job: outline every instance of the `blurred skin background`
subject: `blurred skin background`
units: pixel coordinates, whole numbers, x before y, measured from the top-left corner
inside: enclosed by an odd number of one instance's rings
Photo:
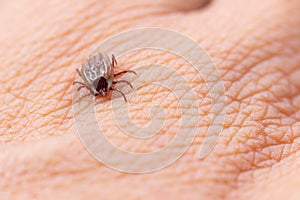
[[[300,199],[300,156],[299,152],[300,118],[300,0],[267,0],[263,1],[225,0],[160,0],[96,1],[84,0],[67,1],[1,0],[0,5],[0,78],[0,199],[198,199]],[[75,66],[79,66],[97,44],[111,35],[138,27],[160,27],[175,30],[197,41],[209,54],[219,70],[225,85],[227,100],[226,110],[227,114],[222,134],[212,153],[203,160],[196,159],[197,150],[202,142],[210,123],[203,121],[199,123],[199,134],[191,147],[177,162],[158,172],[140,175],[122,173],[109,169],[91,157],[81,144],[76,134],[72,111],[72,84],[76,76]],[[145,112],[143,106],[138,106],[141,102],[151,108],[152,98],[146,90],[135,95],[136,107],[131,112],[132,116]],[[168,66],[172,66],[172,60],[167,54],[150,54],[136,56],[136,63],[140,60],[153,61],[158,60]],[[115,125],[108,114],[109,110],[103,108],[101,116],[106,123],[108,134],[114,134]],[[121,137],[115,136],[114,141],[133,151],[139,147]],[[209,100],[202,81],[193,88]],[[165,98],[161,91],[155,90],[151,93],[156,96],[156,103],[162,102]],[[177,70],[184,75],[190,75],[189,66],[181,65]],[[164,143],[159,139],[145,148],[158,147]],[[119,62],[128,70],[131,66],[122,58]],[[175,134],[175,130],[166,128],[168,132]],[[204,113],[206,108],[203,104]]]

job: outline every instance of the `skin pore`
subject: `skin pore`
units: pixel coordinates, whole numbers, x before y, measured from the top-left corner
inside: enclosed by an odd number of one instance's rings
[[[117,199],[124,197],[131,199],[294,199],[300,199],[299,185],[300,181],[300,148],[299,144],[300,128],[300,25],[300,0],[270,0],[262,1],[216,0],[204,5],[208,1],[194,0],[135,0],[127,1],[107,0],[44,1],[20,0],[20,1],[0,1],[0,97],[0,196],[4,199]],[[99,41],[119,32],[140,27],[160,27],[175,30],[197,41],[209,54],[219,70],[225,85],[227,99],[226,106],[226,117],[223,132],[213,151],[203,160],[199,160],[195,157],[209,123],[204,120],[199,123],[199,133],[190,149],[177,161],[169,167],[154,173],[135,175],[117,172],[106,167],[91,157],[80,143],[74,124],[72,105],[73,82],[76,77],[76,69],[96,46]],[[111,118],[108,99],[98,109],[100,116],[106,125],[104,129],[114,142],[126,149],[134,151],[138,149],[154,150],[162,145],[164,141],[157,139],[143,146],[114,133],[118,130]],[[156,104],[163,103],[168,93],[163,89],[139,89],[130,102],[134,108],[129,111],[131,116],[145,115],[144,105],[151,109],[154,95]],[[170,67],[175,60],[167,55],[148,52],[144,54],[133,56],[134,62],[127,62],[123,57],[117,62],[124,69],[129,69],[140,61],[154,62],[158,61]],[[210,101],[203,80],[190,85],[205,99],[200,109],[204,118]],[[177,65],[176,70],[187,76],[194,75],[187,65]],[[161,134],[176,132],[176,128],[167,126]],[[170,112],[171,116],[175,118],[176,112]],[[176,100],[170,97],[171,102]]]

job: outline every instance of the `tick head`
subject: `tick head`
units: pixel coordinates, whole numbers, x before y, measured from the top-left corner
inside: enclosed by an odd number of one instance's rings
[[[99,94],[103,96],[107,94],[108,88],[107,80],[103,77],[101,77],[97,79],[93,82],[93,85],[96,90]]]

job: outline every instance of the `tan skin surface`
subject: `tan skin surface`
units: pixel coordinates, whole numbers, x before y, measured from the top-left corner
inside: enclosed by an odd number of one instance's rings
[[[300,116],[300,1],[271,0],[259,1],[220,0],[211,2],[209,6],[203,8],[201,0],[174,0],[118,1],[114,0],[106,1],[41,1],[22,0],[18,1],[1,1],[0,6],[0,140],[0,199],[117,199],[121,198],[134,199],[300,199],[299,185],[300,181],[300,158],[299,154]],[[224,81],[227,95],[227,116],[223,133],[212,153],[205,160],[197,160],[196,154],[203,137],[198,135],[195,143],[179,160],[169,167],[155,173],[140,175],[125,174],[109,169],[92,158],[80,143],[75,131],[72,110],[72,84],[76,76],[75,70],[96,46],[98,42],[121,31],[144,26],[152,26],[168,28],[178,31],[192,38],[205,48],[216,64]],[[142,91],[130,101],[132,104],[142,102],[151,103],[151,95],[147,95],[147,91]],[[140,55],[140,60],[160,60],[167,65],[173,61],[167,57],[157,57]],[[114,134],[115,127],[110,116],[104,114],[104,120],[109,123],[108,134]],[[135,145],[116,136],[115,142],[125,143],[128,149]],[[127,64],[122,58],[119,63],[127,70],[135,63]],[[131,115],[137,115],[143,108],[137,106]],[[207,130],[208,124],[199,123],[200,130]],[[187,74],[187,66],[183,66],[177,70]],[[152,149],[151,145],[159,145],[154,142],[148,144],[147,148]],[[205,95],[205,90],[197,89]],[[157,102],[164,101],[162,96]]]

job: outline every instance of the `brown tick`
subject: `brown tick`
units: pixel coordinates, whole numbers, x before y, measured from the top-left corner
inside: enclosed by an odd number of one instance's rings
[[[127,103],[126,97],[123,92],[113,87],[114,84],[121,83],[125,83],[129,85],[133,90],[133,86],[128,81],[124,80],[118,80],[114,81],[114,78],[122,74],[128,73],[134,73],[136,76],[136,72],[130,70],[122,71],[118,73],[114,74],[114,67],[118,64],[113,53],[111,59],[104,53],[92,53],[84,62],[81,68],[81,70],[77,69],[76,70],[79,76],[82,78],[83,82],[76,81],[72,84],[78,84],[82,85],[76,90],[81,90],[82,88],[86,88],[95,96],[101,95],[103,96],[107,95],[109,89],[117,92],[121,94]]]

